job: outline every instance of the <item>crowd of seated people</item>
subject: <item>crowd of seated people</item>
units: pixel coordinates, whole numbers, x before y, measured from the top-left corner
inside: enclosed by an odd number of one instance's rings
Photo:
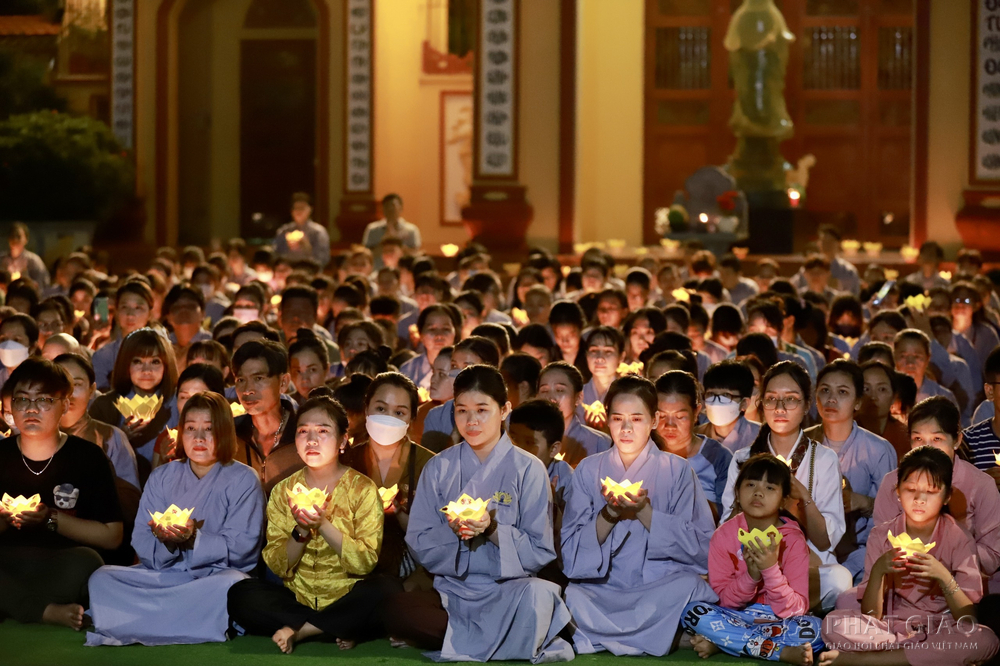
[[[210,643],[262,634],[287,654],[304,641],[326,641],[343,649],[376,639],[419,648],[438,661],[570,661],[576,654],[653,655],[689,649],[704,659],[719,653],[800,664],[984,663],[997,656],[1000,619],[1000,354],[1000,274],[987,272],[978,251],[962,250],[953,276],[943,277],[941,247],[925,242],[915,272],[898,281],[874,265],[861,273],[839,254],[839,231],[823,226],[816,249],[790,279],[767,257],[744,277],[744,262],[687,244],[680,264],[644,257],[621,272],[601,249],[591,248],[572,267],[535,248],[507,281],[492,270],[488,248],[471,242],[447,263],[421,253],[418,229],[401,218],[402,199],[386,197],[387,219],[371,226],[364,245],[331,257],[325,229],[311,221],[308,196],[298,194],[273,246],[251,251],[240,238],[214,250],[160,248],[145,272],[109,273],[105,257],[85,249],[60,257],[51,270],[26,250],[29,228],[15,224],[0,264],[0,410],[4,421],[0,452],[0,617],[85,630],[87,645]]]

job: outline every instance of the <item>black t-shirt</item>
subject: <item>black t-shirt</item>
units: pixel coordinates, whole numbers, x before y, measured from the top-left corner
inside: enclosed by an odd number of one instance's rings
[[[0,494],[29,497],[37,493],[45,505],[80,518],[105,523],[121,522],[123,519],[110,462],[101,448],[76,436],[68,436],[64,445],[59,449],[46,469],[45,462],[29,460],[25,464],[15,436],[0,440]],[[78,546],[77,542],[48,530],[44,524],[18,529],[9,526],[0,536],[0,546],[26,546],[60,548]],[[36,476],[33,472],[45,471]]]

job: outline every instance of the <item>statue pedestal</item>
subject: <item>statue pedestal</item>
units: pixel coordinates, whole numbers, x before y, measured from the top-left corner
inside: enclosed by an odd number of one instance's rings
[[[785,161],[780,151],[781,139],[761,137],[740,137],[736,149],[729,161],[728,170],[736,178],[738,186],[748,195],[755,192],[764,194],[785,189]]]
[[[533,209],[526,199],[526,189],[522,184],[510,183],[493,185],[486,183],[474,183],[471,189],[470,202],[468,206],[462,208],[462,218],[467,231],[472,240],[481,243],[492,251],[518,253],[526,248],[526,232],[533,218]]]
[[[780,190],[747,192],[749,211],[749,237],[748,242],[750,254],[758,255],[781,254],[792,254],[794,246],[794,231],[796,224],[802,221],[805,212],[801,209],[792,209],[789,205],[786,189]]]

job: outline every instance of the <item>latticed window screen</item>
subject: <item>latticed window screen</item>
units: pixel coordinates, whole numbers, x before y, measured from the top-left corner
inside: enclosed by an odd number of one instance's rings
[[[657,29],[656,38],[656,66],[655,79],[657,88],[679,90],[709,89],[711,85],[710,73],[711,53],[711,29],[702,27],[667,27]]]

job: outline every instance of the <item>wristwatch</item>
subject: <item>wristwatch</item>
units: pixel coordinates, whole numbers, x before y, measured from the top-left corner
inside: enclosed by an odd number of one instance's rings
[[[54,510],[50,510],[47,520],[45,524],[46,529],[51,532],[57,532],[58,528],[58,512]]]
[[[298,526],[295,526],[291,533],[291,537],[295,542],[300,543],[305,543],[310,540],[311,536],[311,531],[307,531],[305,535],[302,535],[300,531]]]

